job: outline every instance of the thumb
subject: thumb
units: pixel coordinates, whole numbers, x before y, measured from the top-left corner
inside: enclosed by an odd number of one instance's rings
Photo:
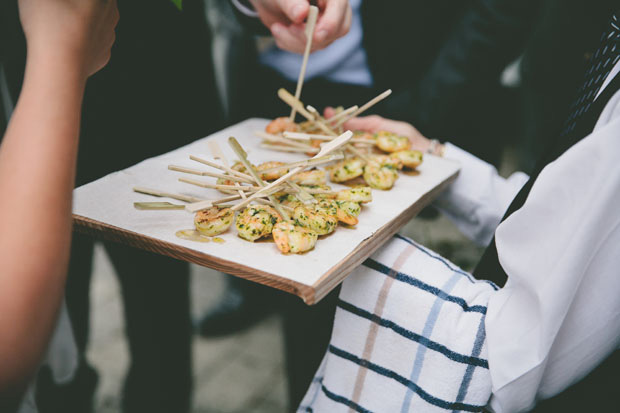
[[[324,118],[328,119],[335,115],[335,110],[333,107],[329,106],[324,109]]]
[[[278,0],[278,3],[282,12],[295,24],[302,23],[307,16],[309,11],[309,2],[306,0]]]

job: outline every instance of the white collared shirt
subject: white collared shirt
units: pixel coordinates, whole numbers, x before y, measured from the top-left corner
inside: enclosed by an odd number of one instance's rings
[[[495,232],[499,261],[509,277],[505,286],[490,298],[486,322],[489,363],[493,389],[490,405],[495,412],[523,411],[532,408],[536,401],[551,397],[577,382],[620,345],[620,162],[620,90],[609,101],[600,116],[592,133],[544,168],[538,177],[524,205],[498,226],[500,220],[513,198],[528,178],[522,173],[516,173],[508,179],[501,178],[493,167],[452,145],[447,145],[445,157],[459,160],[463,164],[460,176],[437,203],[464,233],[481,244],[488,243]],[[620,68],[617,63],[612,74]]]

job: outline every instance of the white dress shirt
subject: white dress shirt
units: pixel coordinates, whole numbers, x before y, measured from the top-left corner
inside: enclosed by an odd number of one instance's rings
[[[544,168],[538,177],[524,205],[496,228],[512,199],[527,180],[525,174],[517,173],[506,179],[501,178],[493,167],[452,145],[447,144],[445,157],[459,160],[463,164],[460,176],[438,202],[438,206],[454,221],[464,233],[481,244],[490,242],[494,228],[499,261],[509,277],[505,287],[493,294],[489,302],[486,323],[488,353],[493,393],[490,404],[494,412],[511,412],[528,410],[539,400],[554,396],[582,378],[620,345],[620,150],[620,92],[616,92],[601,114],[592,133]]]

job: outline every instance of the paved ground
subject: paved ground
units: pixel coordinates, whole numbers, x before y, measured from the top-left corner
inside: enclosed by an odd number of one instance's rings
[[[249,330],[229,337],[205,340],[196,337],[194,341],[194,358],[195,388],[193,412],[200,413],[248,412],[283,413],[286,408],[286,387],[283,363],[283,349],[280,319],[275,314]],[[103,249],[98,248],[96,252],[92,316],[93,334],[88,357],[102,374],[97,399],[97,413],[119,412],[121,382],[128,363],[127,349],[117,282]],[[480,251],[456,231],[452,224],[443,218],[431,220],[417,218],[409,223],[401,232],[445,255],[465,268],[471,268],[480,255]],[[196,317],[217,299],[225,285],[224,276],[214,271],[197,266],[192,269],[192,288],[193,311]]]

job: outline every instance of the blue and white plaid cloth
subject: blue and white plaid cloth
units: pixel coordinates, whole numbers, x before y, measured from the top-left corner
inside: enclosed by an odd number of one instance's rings
[[[489,372],[485,334],[485,318],[489,296],[498,288],[490,282],[475,280],[472,276],[433,252],[404,237],[397,235],[349,276],[344,283],[339,299],[331,341],[328,350],[298,411],[303,412],[415,412],[482,411],[491,397],[491,378]]]

